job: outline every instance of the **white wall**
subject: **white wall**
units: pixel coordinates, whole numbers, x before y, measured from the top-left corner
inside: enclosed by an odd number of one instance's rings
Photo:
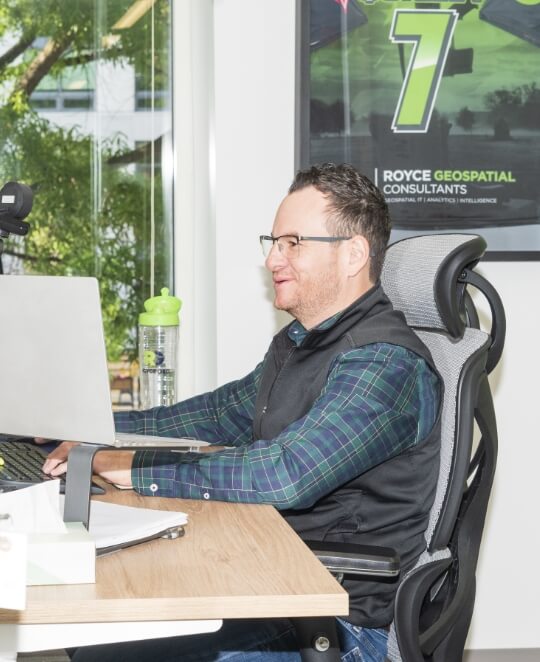
[[[285,194],[294,174],[294,61],[295,1],[289,0],[215,0],[216,210],[217,262],[217,374],[219,383],[234,379],[251,370],[262,358],[271,337],[280,326],[271,305],[269,284],[264,275],[263,258],[257,236],[270,233],[276,208]]]
[[[291,0],[215,0],[216,216],[217,257],[216,278],[217,306],[217,380],[219,384],[248,372],[262,357],[272,335],[283,322],[272,310],[267,282],[264,278],[257,236],[270,230],[276,206],[285,193],[294,172],[294,74],[295,2]],[[536,337],[540,322],[535,293],[540,279],[540,263],[485,263],[483,273],[493,282],[503,298],[508,318],[507,342],[502,365],[493,376],[500,441],[499,463],[478,572],[477,601],[468,648],[540,647],[537,601],[540,585],[535,569],[540,540],[537,510],[540,457],[538,438],[538,378],[540,363]]]
[[[499,451],[498,464],[479,563],[477,598],[468,644],[469,648],[527,648],[540,647],[540,631],[538,627],[540,583],[538,574],[534,569],[540,546],[540,529],[538,513],[538,496],[540,459],[538,390],[537,386],[540,367],[540,353],[538,349],[538,329],[540,325],[540,312],[537,305],[537,285],[540,281],[540,263],[484,263],[480,271],[495,285],[504,303],[507,319],[507,337],[502,362],[489,379],[493,388],[499,435]]]

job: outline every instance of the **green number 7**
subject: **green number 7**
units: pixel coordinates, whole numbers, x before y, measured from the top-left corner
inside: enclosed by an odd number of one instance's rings
[[[413,49],[392,123],[392,129],[395,133],[404,132],[412,132],[425,133],[428,128],[458,16],[455,10],[436,10],[404,9],[395,11],[390,33],[391,40],[395,43],[413,42]]]

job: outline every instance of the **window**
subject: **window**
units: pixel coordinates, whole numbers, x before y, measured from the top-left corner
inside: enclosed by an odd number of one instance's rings
[[[171,98],[170,92],[168,88],[168,70],[163,65],[168,64],[165,54],[161,53],[159,58],[155,57],[157,65],[152,72],[151,67],[145,66],[144,72],[135,74],[135,106],[136,110],[148,110],[153,107],[156,109],[168,109]]]
[[[86,111],[94,109],[95,77],[95,64],[91,62],[85,66],[66,66],[59,75],[55,76],[49,74],[43,78],[29,99],[31,108],[37,111],[55,110],[76,111]]]
[[[137,346],[137,320],[145,299],[167,286],[173,291],[173,267],[171,65],[171,0],[93,0],[83,3],[42,0],[16,0],[5,5],[0,31],[0,139],[4,147],[0,154],[0,181],[18,180],[32,186],[35,204],[28,220],[31,228],[26,238],[12,237],[6,241],[3,258],[4,271],[61,275],[90,275],[99,278],[108,355],[114,384],[122,384],[118,400],[130,405],[126,385],[130,383]]]

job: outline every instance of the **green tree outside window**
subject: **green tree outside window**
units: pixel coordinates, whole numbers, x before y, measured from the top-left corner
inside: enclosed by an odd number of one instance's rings
[[[4,265],[27,273],[59,275],[91,275],[99,278],[108,355],[111,361],[136,358],[136,322],[144,300],[151,295],[150,284],[172,287],[172,182],[163,179],[161,164],[171,131],[170,111],[164,110],[163,95],[170,95],[170,1],[166,0],[5,0],[0,6],[0,184],[13,179],[30,185],[34,193],[34,207],[28,219],[31,228],[26,238],[12,237],[5,242]],[[135,120],[135,83],[131,87],[131,107],[118,105],[102,112],[96,104],[79,109],[78,119],[70,124],[59,117],[71,109],[64,104],[54,116],[47,114],[48,106],[37,103],[45,91],[83,90],[94,95],[115,91],[116,79],[144,72],[146,81],[152,68],[158,84],[155,103],[147,97],[147,113],[160,109],[160,115],[145,123],[154,128],[154,134],[144,136]],[[128,14],[137,5],[140,15]],[[84,116],[92,111],[92,121]],[[107,80],[99,78],[106,71]]]

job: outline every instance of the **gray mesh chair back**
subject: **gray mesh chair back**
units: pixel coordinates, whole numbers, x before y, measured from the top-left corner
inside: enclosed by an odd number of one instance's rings
[[[396,597],[394,622],[389,635],[389,659],[393,661],[418,662],[449,662],[461,660],[474,600],[474,579],[481,534],[495,467],[497,440],[495,421],[487,375],[499,359],[504,341],[504,312],[498,296],[488,282],[472,270],[483,254],[486,246],[482,237],[462,234],[416,236],[399,242],[388,248],[382,278],[383,287],[395,307],[404,313],[409,324],[428,347],[444,383],[444,396],[442,407],[441,456],[437,489],[426,533],[426,549],[413,569],[402,580]],[[469,283],[481,289],[489,301],[493,317],[491,333],[467,326],[475,317],[466,287]],[[482,437],[473,458],[473,431],[476,418]]]

